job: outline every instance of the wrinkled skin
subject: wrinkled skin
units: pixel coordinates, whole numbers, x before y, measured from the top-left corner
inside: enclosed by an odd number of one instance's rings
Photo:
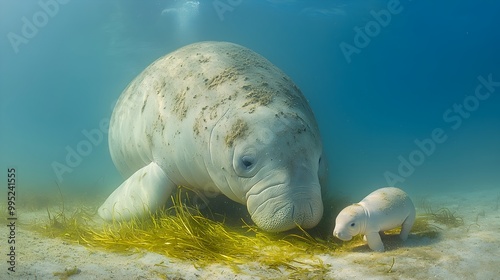
[[[254,111],[248,130],[247,136],[234,142],[234,147],[221,154],[226,160],[220,160],[218,155],[213,155],[218,162],[224,162],[223,172],[219,171],[218,184],[222,190],[229,190],[225,194],[246,205],[253,221],[260,227],[268,231],[284,231],[299,225],[304,228],[314,227],[322,217],[323,211],[321,196],[320,178],[324,169],[321,150],[312,148],[320,145],[319,140],[314,134],[306,132],[311,129],[303,119],[297,118],[284,118],[266,119],[268,112],[258,113]],[[215,141],[214,146],[221,145]],[[263,116],[259,121],[258,116]]]
[[[183,47],[157,60],[149,66],[129,84],[118,101],[110,121],[109,142],[111,156],[115,165],[126,179],[108,198],[97,212],[106,220],[123,220],[145,215],[162,207],[178,185],[186,186],[201,193],[221,193],[233,200],[246,205],[253,221],[261,228],[268,231],[284,231],[299,225],[305,228],[314,227],[323,215],[320,180],[326,170],[324,165],[322,145],[317,124],[307,101],[289,77],[264,58],[248,49],[231,43],[219,42],[201,42]]]

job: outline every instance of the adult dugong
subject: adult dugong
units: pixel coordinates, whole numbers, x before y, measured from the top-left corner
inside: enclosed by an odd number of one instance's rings
[[[246,48],[232,43],[222,42],[202,42],[186,46],[156,60],[132,81],[121,95],[111,117],[109,133],[109,149],[114,164],[126,179],[107,199],[99,209],[98,214],[105,220],[122,220],[145,215],[164,206],[173,190],[179,185],[187,186],[200,192],[221,193],[233,200],[246,205],[253,221],[261,228],[268,231],[284,231],[299,225],[305,228],[314,227],[322,217],[323,209],[321,195],[320,178],[325,171],[320,133],[312,111],[301,92],[286,74],[261,56]]]

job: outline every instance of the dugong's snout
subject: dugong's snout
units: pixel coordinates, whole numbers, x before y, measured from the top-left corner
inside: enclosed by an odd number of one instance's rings
[[[333,232],[333,235],[339,239],[343,241],[347,241],[351,240],[353,236],[343,230],[342,230],[335,228]]]
[[[247,196],[247,207],[252,219],[258,227],[270,232],[276,232],[285,231],[299,226],[303,228],[311,228],[317,225],[321,219],[323,214],[323,207],[320,192],[316,193],[309,190],[307,193],[301,192],[296,192],[292,195],[287,192],[280,192],[280,190],[286,189],[286,186],[281,185],[270,187],[258,194]]]

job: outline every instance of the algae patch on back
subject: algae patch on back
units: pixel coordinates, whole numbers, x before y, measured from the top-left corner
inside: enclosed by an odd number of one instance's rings
[[[248,125],[245,121],[241,119],[237,119],[235,123],[232,126],[225,138],[225,142],[228,147],[232,147],[236,139],[240,138],[245,136],[247,131],[248,131]]]
[[[225,69],[220,73],[207,82],[206,85],[208,89],[212,89],[227,81],[236,81],[239,75],[237,70],[236,67],[229,67]]]
[[[243,108],[248,107],[249,113],[253,113],[256,109],[257,107],[262,106],[266,106],[272,102],[273,100],[273,93],[265,89],[266,88],[256,87],[245,86],[242,88],[246,89],[245,88],[249,90],[245,97],[245,102],[242,106]]]
[[[174,101],[175,105],[173,110],[179,119],[179,120],[183,120],[186,116],[188,110],[188,106],[186,104],[186,94],[189,89],[189,87],[184,88],[180,93],[175,96]]]

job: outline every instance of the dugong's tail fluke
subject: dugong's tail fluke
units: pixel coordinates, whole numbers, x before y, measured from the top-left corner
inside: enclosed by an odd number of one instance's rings
[[[127,220],[133,217],[139,217],[149,213],[154,212],[163,206],[176,186],[165,174],[163,170],[155,163],[151,162],[149,165],[145,166],[137,171],[119,186],[106,200],[98,210],[99,216],[105,220],[109,221],[114,220]]]

